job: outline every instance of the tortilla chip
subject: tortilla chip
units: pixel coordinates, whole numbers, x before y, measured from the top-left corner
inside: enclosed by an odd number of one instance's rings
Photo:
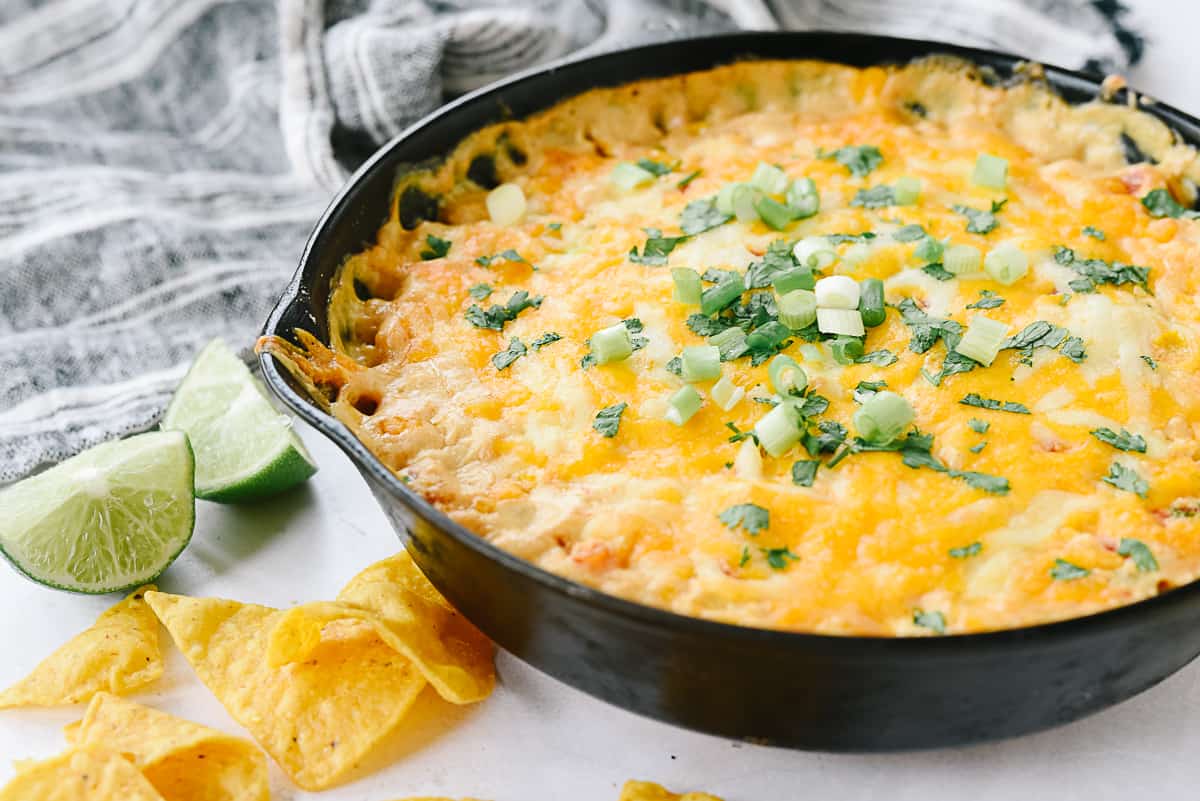
[[[128,756],[166,801],[268,801],[269,781],[265,756],[251,742],[106,693],[100,693],[94,697],[82,721],[68,728],[67,739],[77,746],[110,748]]]
[[[626,782],[617,801],[723,801],[717,797],[703,793],[688,793],[681,795],[673,793],[654,783],[631,780]]]
[[[51,759],[26,765],[0,792],[0,801],[165,801],[162,797],[132,763],[115,752],[96,749],[72,750]]]
[[[453,608],[433,586],[416,565],[407,551],[403,550],[395,555],[371,565],[352,578],[338,595],[337,601],[378,613],[392,634],[391,642],[396,649],[415,662],[425,677],[445,700],[458,704],[472,703],[487,697],[495,686],[494,648],[490,640]]]
[[[324,628],[320,644],[309,652],[305,660],[273,668],[266,662],[270,636],[286,612],[219,599],[197,599],[154,592],[146,598],[200,678],[236,721],[243,725],[301,788],[322,790],[336,783],[395,728],[427,683],[415,666],[380,638],[373,627],[356,620],[334,622]]]
[[[163,670],[157,618],[144,600],[144,593],[156,589],[148,584],[103,613],[92,626],[77,635],[44,659],[28,676],[0,694],[0,709],[23,706],[55,706],[86,702],[97,692],[129,693],[161,677]]]

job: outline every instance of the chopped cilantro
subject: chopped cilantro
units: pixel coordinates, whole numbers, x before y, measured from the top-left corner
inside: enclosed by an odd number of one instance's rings
[[[895,204],[895,197],[892,187],[882,184],[871,188],[858,190],[851,201],[850,206],[871,209],[884,208]]]
[[[557,232],[561,230],[562,226],[562,222],[555,222],[548,224],[547,228],[551,231]]]
[[[795,485],[806,487],[810,487],[813,485],[818,468],[821,463],[819,460],[797,460],[792,467],[792,480]]]
[[[972,431],[982,434],[987,432],[990,427],[990,423],[976,418],[970,418],[968,421],[968,425]]]
[[[1146,442],[1141,435],[1131,433],[1123,429],[1118,433],[1106,427],[1101,427],[1090,432],[1096,439],[1119,450],[1143,453],[1146,451]]]
[[[1072,336],[1064,340],[1060,353],[1075,362],[1080,363],[1087,357],[1082,338]]]
[[[892,238],[896,241],[901,242],[913,242],[918,241],[926,237],[927,233],[921,225],[916,223],[904,225],[892,234]]]
[[[502,371],[511,365],[520,357],[527,353],[527,349],[520,339],[514,337],[510,339],[507,349],[497,353],[491,357],[491,361],[498,371]]]
[[[857,177],[864,177],[880,165],[883,161],[883,155],[877,147],[870,145],[859,145],[855,146],[845,146],[829,152],[823,152],[819,150],[816,157],[827,160],[835,160],[840,164],[848,169],[850,173]]]
[[[792,552],[786,547],[778,548],[766,548],[762,549],[768,564],[772,569],[779,570],[785,569],[789,560],[799,560],[798,556]]]
[[[597,413],[592,427],[606,438],[612,438],[617,434],[623,412],[627,407],[627,403],[621,402],[604,408]]]
[[[485,283],[480,283],[473,286],[468,289],[468,294],[476,300],[485,300],[492,294],[493,288],[489,285]]]
[[[1084,226],[1081,232],[1083,235],[1091,237],[1099,241],[1105,241],[1106,235],[1104,231],[1091,226]]]
[[[913,298],[904,298],[897,307],[901,313],[902,321],[912,330],[908,348],[914,353],[925,353],[941,338],[947,338],[948,349],[957,343],[962,331],[962,326],[957,321],[932,317],[919,308]]]
[[[931,375],[922,368],[921,373],[923,377],[935,386],[939,386],[944,378],[951,375],[970,372],[980,366],[975,360],[952,349],[958,343],[958,334],[948,336],[946,341],[948,350],[939,371],[936,375]]]
[[[1032,364],[1033,350],[1040,348],[1056,349],[1061,345],[1060,353],[1077,363],[1086,359],[1086,353],[1082,339],[1070,336],[1068,329],[1043,321],[1036,321],[1029,324],[1017,334],[1006,339],[1002,345],[1002,349],[1014,349],[1020,351],[1020,361],[1025,364]]]
[[[507,249],[499,253],[488,256],[480,256],[475,259],[476,264],[485,267],[490,267],[494,264],[501,261],[506,261],[518,263],[529,263],[515,249]]]
[[[680,189],[684,189],[694,180],[702,174],[701,168],[693,171],[677,182],[676,186]]]
[[[670,165],[646,158],[637,159],[636,165],[657,177],[661,177],[671,172],[678,166],[678,162]]]
[[[1150,268],[1130,265],[1115,261],[1110,263],[1100,259],[1085,259],[1078,256],[1074,250],[1058,245],[1053,256],[1058,264],[1070,267],[1082,277],[1069,281],[1070,288],[1076,292],[1094,292],[1099,284],[1110,284],[1117,287],[1126,284],[1140,285],[1149,292],[1148,279]]]
[[[1069,581],[1078,579],[1088,576],[1091,571],[1060,558],[1055,560],[1054,565],[1050,571],[1050,574],[1053,579],[1063,581]]]
[[[980,298],[976,301],[966,306],[967,309],[978,309],[982,310],[998,308],[1004,304],[1006,300],[990,290],[985,289],[980,291]]]
[[[628,257],[631,262],[650,266],[666,265],[668,256],[678,244],[686,240],[687,236],[671,237],[664,237],[659,229],[649,228],[644,230],[649,235],[639,254],[637,246],[630,249]]]
[[[1152,217],[1159,218],[1166,217],[1192,219],[1200,219],[1200,212],[1187,209],[1175,200],[1167,189],[1159,188],[1150,191],[1140,200]]]
[[[1028,408],[1018,402],[996,400],[982,397],[976,393],[970,393],[959,401],[960,404],[985,409],[1002,411],[1019,414],[1031,414]]]
[[[758,441],[757,437],[752,430],[743,431],[739,429],[737,425],[731,421],[725,423],[725,426],[733,432],[728,441],[732,443],[736,443],[748,438],[757,443]]]
[[[872,452],[897,452],[901,454],[903,464],[913,469],[928,468],[955,478],[962,480],[972,487],[992,494],[1003,495],[1009,493],[1010,487],[1008,479],[972,471],[962,471],[950,468],[932,455],[933,436],[927,434],[923,434],[915,429],[907,435],[885,445],[868,443],[857,436],[853,442],[844,444],[827,465],[832,468],[849,455],[857,453]]]
[[[887,349],[879,349],[862,354],[862,355],[855,358],[855,362],[861,364],[872,364],[881,367],[885,367],[890,366],[898,361],[898,357],[891,351]]]
[[[804,401],[797,410],[798,414],[803,417],[815,417],[824,413],[829,408],[829,400],[823,396],[810,391],[804,397]]]
[[[733,216],[719,211],[716,207],[715,197],[710,197],[689,202],[682,212],[680,220],[680,227],[684,234],[692,236],[717,227],[731,220]]]
[[[944,268],[943,264],[939,262],[934,262],[925,265],[921,268],[923,272],[940,281],[947,281],[955,278],[955,275]]]
[[[738,567],[743,567],[750,561],[750,556],[749,545],[744,546],[738,563]]]
[[[1147,481],[1139,476],[1136,471],[1114,460],[1110,466],[1108,475],[1102,478],[1103,481],[1118,489],[1136,494],[1142,498],[1146,498],[1149,490],[1149,485]]]
[[[431,260],[444,257],[448,254],[452,244],[451,241],[429,234],[426,238],[427,248],[420,252],[420,257],[424,260]]]
[[[534,350],[539,350],[548,345],[561,340],[562,336],[555,332],[551,331],[543,334],[531,342],[530,345]]]
[[[877,237],[876,234],[869,231],[856,234],[842,233],[827,234],[822,236],[832,244],[837,245],[855,243],[865,243]]]
[[[745,283],[748,289],[763,288],[770,286],[775,277],[796,268],[796,264],[792,254],[792,244],[786,240],[780,239],[771,243],[761,261],[752,262],[747,269],[745,276]]]
[[[543,300],[541,296],[531,297],[527,291],[521,290],[515,292],[503,306],[495,305],[490,306],[486,310],[475,304],[470,305],[465,315],[468,322],[476,327],[502,331],[505,324],[516,319],[519,314],[526,309],[539,307]]]
[[[976,541],[966,546],[953,548],[949,549],[949,554],[952,558],[963,559],[978,555],[982,549],[982,542]]]
[[[989,233],[996,228],[998,221],[995,215],[1000,211],[1007,202],[1007,200],[993,201],[990,211],[984,211],[960,204],[956,204],[951,207],[953,211],[966,217],[968,221],[966,228],[967,232],[984,235]]]
[[[1141,355],[1140,358],[1153,370],[1157,370],[1158,366],[1156,361],[1151,357],[1147,355]]]
[[[817,423],[818,435],[806,431],[803,438],[803,444],[810,456],[816,456],[822,453],[832,453],[844,442],[848,434],[844,426],[835,421],[825,420]]]
[[[1117,553],[1122,556],[1131,557],[1136,567],[1139,572],[1153,572],[1159,569],[1157,561],[1149,547],[1142,541],[1131,538],[1122,538],[1119,544]]]
[[[913,612],[913,622],[918,626],[929,629],[940,635],[945,634],[946,630],[946,624],[944,616],[941,612],[937,611],[927,612],[916,608]]]
[[[740,526],[752,536],[756,536],[763,530],[769,528],[769,510],[752,503],[744,503],[730,506],[718,515],[719,520],[729,529],[735,529]]]
[[[677,376],[682,376],[682,359],[680,356],[676,356],[666,362],[664,366],[667,371]]]
[[[853,393],[853,400],[858,403],[862,403],[883,389],[887,387],[886,381],[860,381],[857,385]]]
[[[971,453],[977,454],[981,452],[988,444],[986,440],[968,448]]]

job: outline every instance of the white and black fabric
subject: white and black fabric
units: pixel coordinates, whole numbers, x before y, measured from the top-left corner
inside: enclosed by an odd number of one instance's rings
[[[1050,0],[589,0],[7,0],[0,4],[0,482],[14,480],[101,441],[153,426],[195,350],[218,334],[245,352],[291,271],[309,228],[346,176],[369,152],[450,97],[543,61],[639,42],[737,28],[818,28],[868,30],[994,46],[1066,66],[1119,67],[1137,58],[1140,41],[1121,25],[1117,3]]]

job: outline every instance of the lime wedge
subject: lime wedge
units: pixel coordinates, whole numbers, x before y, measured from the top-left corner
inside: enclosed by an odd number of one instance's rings
[[[0,550],[18,570],[38,583],[69,591],[100,594],[129,589],[155,580],[174,560],[190,540],[194,524],[193,457],[186,436],[178,432],[153,432],[101,444],[0,492]]]
[[[195,494],[202,499],[231,503],[251,500],[279,492],[305,480],[316,472],[316,467],[293,429],[289,418],[274,409],[261,386],[244,364],[219,338],[210,343],[200,352],[169,405],[161,425],[164,430],[181,430],[186,432],[195,452],[196,464]]]

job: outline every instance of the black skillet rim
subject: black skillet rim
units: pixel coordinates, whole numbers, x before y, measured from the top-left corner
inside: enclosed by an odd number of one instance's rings
[[[1123,626],[1129,619],[1151,614],[1151,610],[1187,603],[1192,595],[1200,593],[1200,578],[1138,602],[1074,618],[1021,627],[935,637],[903,637],[820,634],[754,627],[688,616],[621,598],[556,575],[505,551],[453,521],[391,473],[344,424],[316,407],[312,400],[295,391],[267,352],[259,356],[264,377],[271,390],[296,414],[341,448],[365,477],[376,481],[420,517],[464,546],[537,583],[549,591],[582,601],[633,624],[651,628],[686,630],[691,634],[749,642],[771,642],[782,647],[820,643],[825,647],[932,652],[1002,648],[1014,641],[1060,642],[1104,628]],[[292,332],[280,329],[283,319],[294,307],[306,312],[308,272],[316,269],[315,255],[324,236],[351,210],[350,202],[367,175],[384,166],[408,138],[431,123],[456,114],[461,109],[521,83],[545,78],[563,69],[585,69],[631,53],[660,50],[666,55],[675,49],[697,43],[728,43],[729,58],[717,60],[713,65],[763,59],[754,54],[755,43],[769,39],[795,40],[799,46],[810,39],[842,41],[849,48],[909,48],[927,55],[947,55],[963,58],[982,67],[1002,66],[1007,70],[1026,60],[1012,54],[919,39],[824,31],[796,32],[744,32],[677,39],[577,58],[567,58],[532,68],[459,97],[409,127],[381,147],[355,171],[330,202],[307,239],[297,270],[264,324],[263,333],[289,339]],[[1071,103],[1097,98],[1101,82],[1080,72],[1044,64],[1047,84]],[[1157,100],[1141,109],[1163,121],[1179,137],[1179,127],[1200,130],[1200,120]],[[596,80],[596,87],[617,86],[638,78],[610,82]],[[898,63],[898,58],[867,59],[872,64]],[[564,100],[567,96],[554,98],[545,107]]]

